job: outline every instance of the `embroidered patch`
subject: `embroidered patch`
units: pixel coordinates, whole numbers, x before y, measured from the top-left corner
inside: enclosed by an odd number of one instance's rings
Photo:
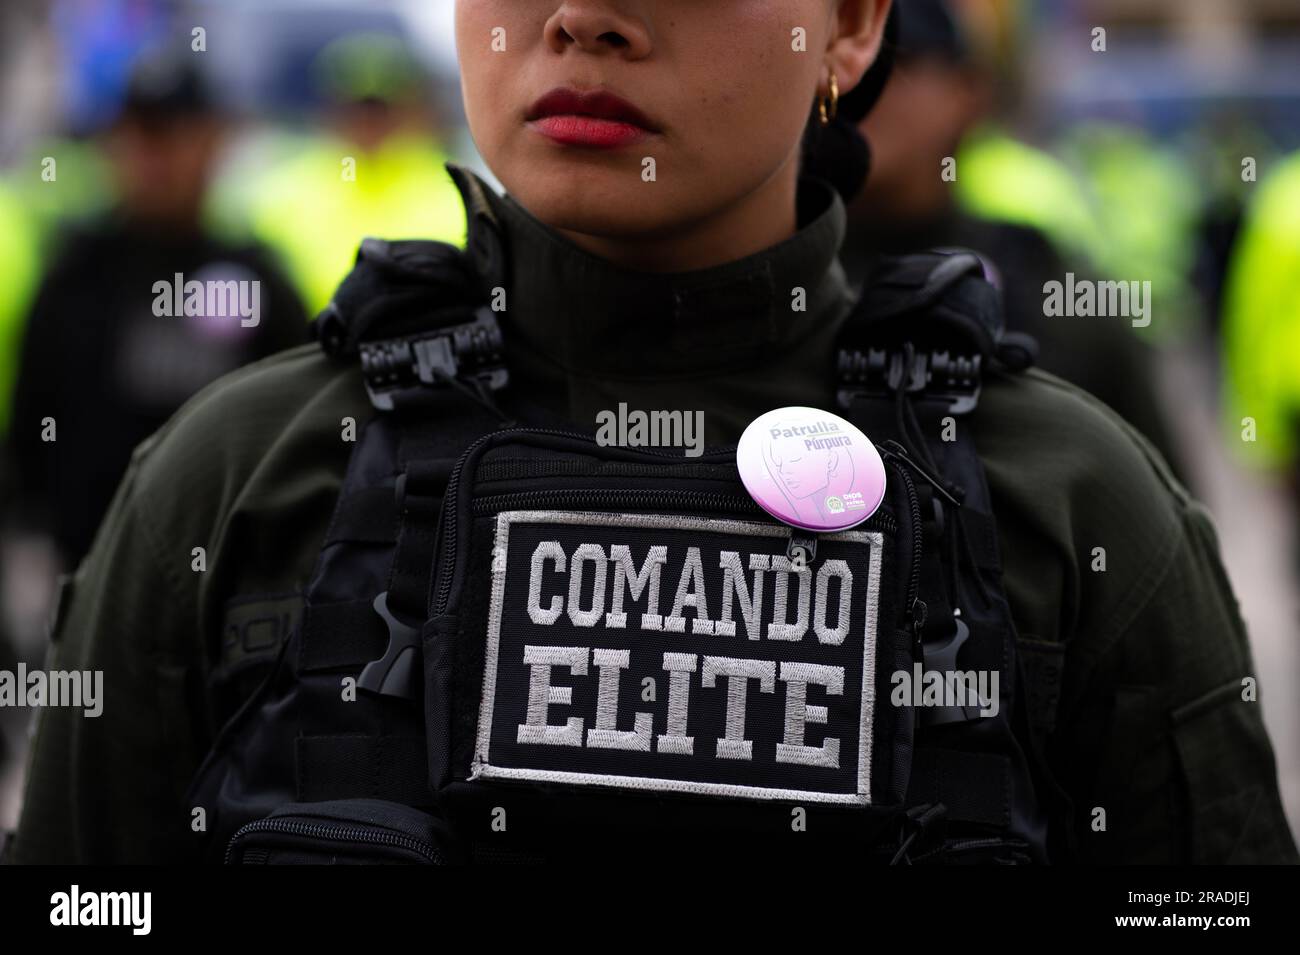
[[[497,515],[485,666],[472,779],[526,780],[761,799],[785,799],[869,806],[882,543],[880,532],[852,531],[820,536],[815,562],[800,572],[785,555],[790,530],[774,525],[690,517],[517,510]]]

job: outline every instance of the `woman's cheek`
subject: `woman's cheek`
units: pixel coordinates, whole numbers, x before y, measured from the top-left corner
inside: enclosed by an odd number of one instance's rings
[[[486,127],[503,115],[503,91],[512,60],[517,58],[495,46],[514,36],[521,38],[523,34],[510,20],[508,6],[497,0],[457,0],[456,28],[457,50],[466,109],[472,125]]]
[[[514,114],[508,107],[506,78],[496,75],[502,71],[491,55],[486,55],[473,65],[465,64],[462,73],[466,118],[474,141],[486,158],[501,147],[508,131],[507,125]]]

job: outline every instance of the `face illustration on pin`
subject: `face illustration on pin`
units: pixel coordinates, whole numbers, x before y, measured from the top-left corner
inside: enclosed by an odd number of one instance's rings
[[[871,441],[849,421],[823,410],[796,406],[777,409],[763,414],[746,428],[737,450],[737,465],[746,490],[765,511],[787,524],[811,531],[832,531],[848,529],[866,520],[879,506],[884,497],[885,477],[883,462]]]

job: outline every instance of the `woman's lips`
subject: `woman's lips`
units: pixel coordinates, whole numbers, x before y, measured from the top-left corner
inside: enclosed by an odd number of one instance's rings
[[[601,148],[615,148],[628,145],[650,135],[647,130],[629,123],[582,115],[554,115],[532,121],[530,125],[536,130],[559,144],[585,146]]]
[[[610,149],[626,146],[658,132],[652,121],[633,105],[606,90],[583,91],[561,87],[548,92],[533,104],[526,118],[529,126],[559,144]]]

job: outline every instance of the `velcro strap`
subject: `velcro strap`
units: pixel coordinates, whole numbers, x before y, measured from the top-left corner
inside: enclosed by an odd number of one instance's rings
[[[398,519],[394,488],[390,485],[364,488],[341,499],[324,542],[325,545],[341,542],[372,543],[391,543],[397,539]]]
[[[907,806],[944,803],[950,820],[983,824],[1005,829],[1010,823],[1010,762],[1006,757],[991,753],[974,753],[934,747],[920,747],[914,751],[912,773],[907,795]]]
[[[405,462],[405,474],[404,495],[411,497],[421,496],[441,499],[458,457],[441,457],[443,458],[411,460]],[[404,443],[403,451],[410,450]]]
[[[359,600],[308,606],[304,619],[299,664],[301,672],[358,667],[383,654],[387,644],[388,633],[384,622],[373,606],[373,598]]]
[[[422,736],[387,736],[339,735],[335,736],[304,736],[296,739],[296,759],[297,801],[312,802],[334,799],[365,798],[383,799],[410,805],[422,805],[432,802],[427,782],[426,744]]]
[[[442,499],[407,495],[403,506],[402,523],[388,583],[389,609],[400,618],[421,621],[425,620],[435,552],[437,528]]]
[[[430,427],[427,422],[414,422],[402,432],[399,460],[403,469],[399,534],[388,581],[388,607],[400,618],[421,622],[426,618],[428,594],[431,586],[438,526],[443,494],[461,451],[493,427],[483,421],[483,416],[461,410],[445,425]]]

